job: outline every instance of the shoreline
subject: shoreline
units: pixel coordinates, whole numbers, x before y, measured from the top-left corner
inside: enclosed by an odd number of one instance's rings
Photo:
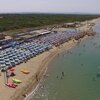
[[[76,45],[77,47],[78,41],[76,40],[73,39],[73,40],[71,40],[67,43],[65,43],[61,45],[58,47],[55,48],[59,50],[55,51],[57,53],[55,55],[51,56],[50,60],[48,62],[45,66],[44,72],[41,77],[41,79],[35,88],[33,88],[33,91],[32,91],[26,96],[24,100],[29,100],[31,95],[32,96],[33,96],[38,88],[39,88],[39,86],[42,81],[45,77],[44,76],[48,69],[48,66],[57,55],[63,53],[63,52],[71,49],[75,47]],[[81,38],[81,41],[83,41],[89,37],[90,36],[83,36],[85,37]],[[74,43],[73,41],[74,40]],[[71,43],[71,44],[70,45],[70,43]],[[66,46],[67,46],[67,47],[66,48]]]
[[[32,90],[34,91],[32,91],[27,95],[29,96],[25,96],[27,97],[23,100],[28,100],[33,93],[35,94],[35,92],[38,88],[41,81],[37,84],[37,87]],[[96,18],[98,19],[94,19],[89,21],[90,23],[94,23],[94,24],[98,23],[98,20],[100,23],[100,18]],[[52,58],[51,57],[51,61],[48,61],[47,68],[48,66],[48,65],[53,59],[54,58],[58,55],[57,54],[64,52],[63,51],[63,50],[59,52]],[[87,36],[84,36],[82,39],[81,37],[81,41],[82,41],[88,38],[90,36],[85,35]],[[74,42],[73,47],[72,45],[69,49],[67,46],[66,50],[68,50],[74,47],[76,44]],[[67,44],[65,43],[63,44],[62,45],[63,45]],[[56,48],[59,48],[61,46],[61,44],[59,47]],[[78,41],[77,39],[77,43],[78,45]],[[69,42],[72,41],[71,39]],[[97,35],[98,34],[94,35],[97,36]],[[83,27],[84,27],[84,26],[83,25]],[[93,27],[94,27],[94,26],[93,25]],[[86,28],[85,27],[85,29],[86,29]],[[100,35],[99,34],[99,36],[100,36]],[[63,48],[62,47],[62,49],[63,49]],[[64,49],[64,51],[65,51],[65,50]],[[42,77],[43,79],[43,76]],[[41,78],[41,80],[42,80],[42,79]]]
[[[23,90],[23,87],[19,93],[14,93],[17,95],[13,96],[12,94],[12,97],[8,100],[23,100],[23,99],[27,100],[27,96],[25,99],[22,95],[24,94],[28,94],[29,96],[33,89],[34,90],[35,89],[43,77],[44,75],[44,73],[48,67],[48,64],[60,53],[64,51],[66,50],[64,49],[68,50],[75,46],[77,43],[78,42],[74,43],[76,42],[73,42],[73,40],[71,40],[67,43],[62,44],[63,46],[61,49],[61,44],[59,47],[55,47],[49,51],[46,51],[50,53],[50,54],[45,57],[40,65],[40,66],[35,74],[32,75],[34,76],[32,76],[27,80],[31,80],[30,83],[29,81],[27,85],[26,83]],[[39,82],[36,81],[35,76],[36,75],[38,75]],[[16,92],[18,92],[17,90]],[[45,52],[44,53],[45,55]]]
[[[50,53],[52,54],[46,55],[48,56],[43,59],[42,60],[42,61],[39,65],[39,67],[36,72],[36,73],[31,76],[27,81],[28,81],[28,82],[27,86],[25,83],[24,89],[21,89],[20,93],[16,94],[15,92],[16,96],[14,98],[13,96],[9,99],[11,100],[22,100],[25,98],[21,95],[26,94],[28,93],[37,86],[37,85],[40,80],[42,74],[43,76],[44,71],[47,66],[46,66],[49,62],[49,58],[51,57],[51,59],[54,55],[53,56],[54,52]],[[37,74],[38,76],[38,81],[39,79],[38,83],[35,77]],[[28,80],[32,80],[30,82]],[[46,52],[42,53],[45,54],[45,53]],[[47,52],[49,52],[48,50]],[[46,62],[47,60],[48,62]],[[18,92],[17,90],[16,92]],[[42,55],[42,54],[41,53],[41,55]],[[39,58],[39,55],[38,56]],[[34,59],[34,58],[33,57],[33,59]],[[44,60],[44,61],[43,62],[43,60]],[[27,89],[27,87],[28,87],[28,88]],[[19,98],[20,99],[18,99],[18,98]]]

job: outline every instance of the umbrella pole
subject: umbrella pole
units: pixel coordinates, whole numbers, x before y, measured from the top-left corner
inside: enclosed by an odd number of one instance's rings
[[[4,84],[8,83],[8,75],[7,70],[5,70],[4,75]]]
[[[6,84],[6,71],[4,71],[4,84]]]
[[[8,71],[6,69],[6,83],[8,83]]]

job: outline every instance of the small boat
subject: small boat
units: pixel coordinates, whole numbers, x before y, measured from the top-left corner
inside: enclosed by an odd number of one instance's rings
[[[21,72],[25,74],[29,74],[30,72],[29,71],[24,69],[25,70],[21,70]]]
[[[22,83],[22,81],[14,78],[12,80],[13,82],[18,84]]]
[[[6,86],[13,88],[16,88],[17,86],[15,83],[11,82],[7,83],[6,82]]]

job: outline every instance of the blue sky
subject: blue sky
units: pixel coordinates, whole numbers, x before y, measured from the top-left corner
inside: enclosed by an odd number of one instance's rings
[[[100,14],[100,0],[0,0],[0,13],[9,13],[13,12],[11,13],[22,12],[36,12],[51,13],[96,13]]]

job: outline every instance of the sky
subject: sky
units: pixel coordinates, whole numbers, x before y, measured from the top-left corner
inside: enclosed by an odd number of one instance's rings
[[[100,14],[100,0],[0,0],[0,13],[22,13],[20,12],[27,13],[87,13],[92,14],[92,13],[96,14]]]

